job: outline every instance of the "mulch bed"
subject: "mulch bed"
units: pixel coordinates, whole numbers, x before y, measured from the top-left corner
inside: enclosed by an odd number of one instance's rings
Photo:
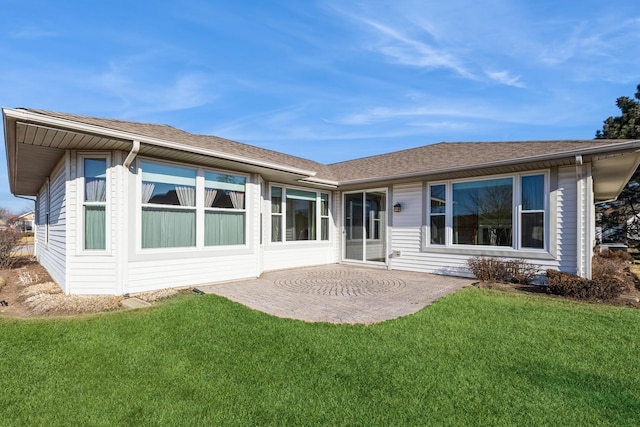
[[[12,269],[0,270],[0,317],[24,317],[59,316],[71,316],[83,314],[104,312],[125,309],[120,303],[124,300],[124,296],[78,295],[64,295],[58,285],[54,283],[45,269],[31,257],[21,257]],[[176,295],[185,290],[169,289],[155,291],[139,294],[135,296],[151,303]]]

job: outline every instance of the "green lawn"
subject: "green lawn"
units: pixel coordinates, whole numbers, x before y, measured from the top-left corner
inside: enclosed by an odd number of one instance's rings
[[[186,295],[151,309],[73,319],[24,321],[0,320],[0,425],[469,425],[640,425],[640,310],[562,302],[546,298],[467,288],[412,316],[371,326],[312,324],[271,317],[215,296]]]

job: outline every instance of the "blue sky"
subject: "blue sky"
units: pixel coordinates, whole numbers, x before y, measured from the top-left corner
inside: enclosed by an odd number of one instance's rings
[[[640,5],[639,1],[550,0],[442,1],[420,0],[367,1],[324,0],[162,1],[34,1],[0,0],[0,107],[26,107],[129,120],[169,124],[194,133],[211,134],[328,163],[444,141],[473,141],[591,139],[606,117],[619,114],[614,100],[621,95],[632,97],[640,80]],[[29,202],[11,197],[8,190],[6,164],[0,166],[0,206],[18,211],[30,207]]]

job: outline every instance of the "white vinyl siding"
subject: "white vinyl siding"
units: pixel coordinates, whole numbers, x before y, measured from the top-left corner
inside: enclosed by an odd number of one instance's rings
[[[293,268],[312,266],[319,265],[332,264],[337,262],[335,245],[327,242],[323,244],[319,243],[294,247],[287,245],[273,246],[265,247],[263,263],[265,271]]]
[[[557,238],[557,257],[559,261],[558,268],[562,271],[574,274],[577,272],[577,217],[578,213],[577,208],[577,198],[576,169],[574,165],[573,167],[559,168],[558,173],[557,210],[557,222],[556,226]]]
[[[67,207],[65,194],[66,182],[66,162],[67,156],[64,156],[53,171],[49,179],[41,189],[38,196],[39,214],[39,220],[37,226],[38,244],[37,259],[47,270],[52,278],[56,282],[66,291],[67,283],[66,276],[67,272],[66,265],[67,235]]]

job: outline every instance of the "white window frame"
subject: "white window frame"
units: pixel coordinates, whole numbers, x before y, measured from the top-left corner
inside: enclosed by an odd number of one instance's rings
[[[269,186],[269,198],[270,206],[269,213],[268,242],[273,245],[292,244],[329,243],[332,241],[331,223],[332,201],[332,193],[316,189],[303,187],[293,186],[277,183],[271,183]],[[287,198],[287,190],[297,190],[316,193],[315,202],[316,228],[315,232],[316,238],[303,240],[286,240]],[[272,241],[272,220],[273,216],[280,216],[282,229],[281,234],[281,239],[277,241]],[[274,187],[282,189],[280,212],[274,213],[272,207],[272,190]],[[321,215],[321,194],[327,194],[327,215]],[[322,218],[328,218],[328,226],[327,235],[328,239],[322,240]]]
[[[111,244],[111,231],[110,222],[111,214],[110,207],[111,163],[111,154],[107,152],[93,152],[91,153],[78,153],[77,160],[77,181],[78,189],[77,194],[78,200],[77,221],[78,225],[77,234],[77,243],[78,253],[96,255],[104,255],[110,252]],[[85,184],[84,159],[104,159],[106,167],[105,182],[105,202],[85,202]],[[105,249],[85,249],[85,205],[105,205]]]
[[[517,209],[518,228],[517,231],[517,249],[519,250],[548,251],[550,235],[549,230],[549,209],[550,191],[549,176],[548,171],[540,171],[536,172],[519,174],[518,182],[517,203],[516,201]],[[544,243],[543,248],[533,248],[522,246],[522,213],[543,213],[543,220],[544,228],[543,235]],[[522,177],[539,176],[542,175],[544,180],[543,186],[544,196],[543,195],[544,207],[542,210],[524,210],[522,199]]]
[[[154,159],[144,158],[138,158],[137,166],[138,168],[138,185],[139,189],[136,196],[137,202],[140,205],[138,210],[140,217],[138,229],[139,247],[143,252],[154,251],[158,251],[162,252],[171,251],[188,251],[198,248],[198,229],[199,231],[198,222],[198,168],[188,165]],[[195,202],[193,206],[187,206],[152,203],[143,203],[142,200],[143,167],[143,163],[149,163],[191,170],[194,171],[194,180]],[[189,246],[179,246],[151,248],[146,248],[142,247],[142,213],[145,208],[161,209],[168,210],[179,210],[187,212],[193,212],[195,219],[194,227],[195,227],[194,233],[195,237],[194,244]]]
[[[451,205],[449,191],[449,187],[446,182],[429,182],[427,188],[427,204],[426,202],[427,216],[428,242],[427,246],[446,247],[448,240],[449,242],[448,233],[449,229],[448,224],[449,212]],[[433,186],[444,186],[445,190],[445,212],[443,213],[432,214],[431,209],[431,190]],[[445,220],[444,232],[445,236],[445,243],[443,244],[431,243],[431,217],[433,216],[439,217],[444,216]]]
[[[199,169],[197,174],[196,187],[196,207],[203,206],[203,212],[201,216],[197,214],[196,223],[198,224],[199,219],[198,216],[202,217],[202,244],[206,248],[223,248],[245,246],[248,244],[248,220],[247,205],[249,201],[249,175],[241,173],[227,171],[208,169]],[[241,177],[245,179],[244,186],[244,208],[227,208],[205,207],[205,195],[207,187],[206,182],[206,173],[212,173],[216,174]],[[206,245],[205,238],[206,229],[205,220],[206,212],[232,212],[243,213],[244,217],[244,243],[235,245]],[[198,192],[199,183],[202,182],[202,190]],[[196,240],[199,241],[199,233],[196,233]]]
[[[445,249],[449,251],[459,250],[469,252],[481,250],[493,252],[500,252],[509,253],[522,252],[546,254],[550,252],[550,226],[549,222],[550,212],[550,177],[549,170],[540,170],[521,173],[495,175],[444,181],[436,181],[428,182],[426,187],[426,223],[424,227],[425,232],[423,248],[427,250],[434,250]],[[476,182],[502,178],[512,178],[512,246],[471,245],[459,244],[453,244],[453,185],[457,183]],[[523,177],[542,175],[544,179],[544,243],[543,248],[531,248],[522,246],[522,199],[521,186]],[[445,185],[446,200],[445,211],[445,245],[431,243],[431,187],[437,185]]]
[[[239,248],[245,249],[249,246],[251,239],[249,233],[251,216],[248,208],[252,199],[250,174],[227,170],[206,168],[184,163],[168,161],[139,155],[136,160],[136,217],[137,230],[136,235],[136,252],[142,254],[157,254],[183,252],[214,251],[226,251]],[[196,170],[195,185],[195,206],[168,205],[149,203],[142,203],[142,162],[153,163],[192,170]],[[145,207],[188,210],[195,211],[195,246],[176,247],[142,248],[142,209]],[[227,175],[239,176],[245,178],[245,201],[243,209],[227,208],[205,208],[205,176],[206,172]],[[205,245],[205,211],[215,211],[244,212],[244,244],[234,245]]]
[[[331,223],[330,216],[331,212],[330,208],[331,198],[331,194],[324,192],[318,192],[319,204],[320,202],[319,211],[320,212],[319,219],[319,241],[331,241],[331,235],[330,231],[331,227]],[[322,215],[322,195],[327,195],[327,215]],[[326,219],[327,225],[327,239],[322,239],[322,222]]]

